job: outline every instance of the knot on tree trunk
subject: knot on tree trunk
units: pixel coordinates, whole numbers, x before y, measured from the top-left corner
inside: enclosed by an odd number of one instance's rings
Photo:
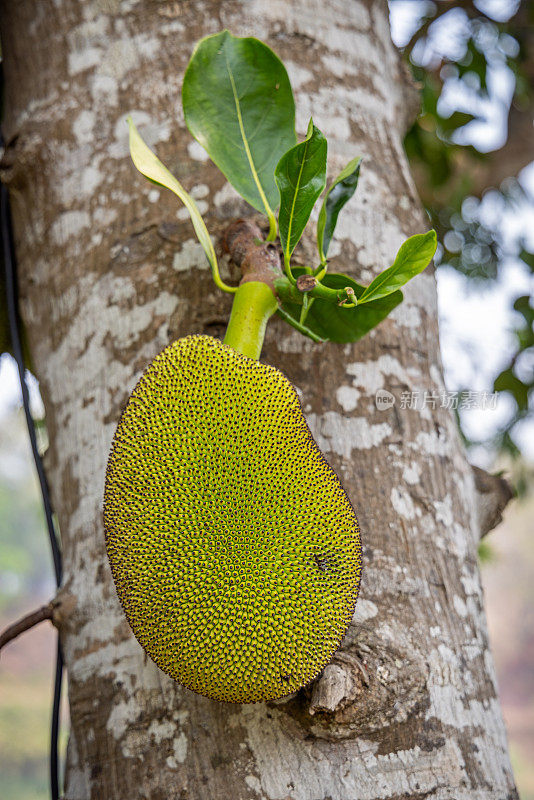
[[[281,262],[278,248],[274,242],[265,242],[260,228],[252,220],[238,219],[230,224],[223,235],[223,248],[229,254],[232,261],[240,268],[242,275],[241,284],[254,281],[259,281],[267,284],[275,294],[274,280],[281,275]]]
[[[411,719],[426,692],[428,668],[425,663],[390,647],[385,651],[382,643],[377,640],[371,631],[363,630],[356,631],[353,624],[348,633],[345,648],[338,651],[316,680],[292,697],[277,705],[279,709],[296,720],[307,734],[319,739],[334,741],[353,738],[355,734],[371,739],[383,737],[386,730],[412,724]],[[421,736],[419,729],[413,736]]]

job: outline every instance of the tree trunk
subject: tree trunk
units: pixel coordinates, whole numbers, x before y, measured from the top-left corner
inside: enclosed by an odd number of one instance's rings
[[[191,693],[160,672],[133,638],[117,600],[105,552],[102,521],[104,471],[111,439],[122,408],[146,364],[171,340],[190,333],[221,335],[231,302],[214,288],[189,222],[171,194],[153,188],[134,171],[128,156],[126,116],[131,112],[143,135],[198,200],[212,234],[218,237],[231,218],[250,213],[185,130],[180,101],[182,75],[196,40],[224,28],[266,40],[287,64],[296,94],[299,131],[304,132],[310,114],[329,139],[329,170],[339,170],[353,156],[364,155],[360,188],[340,224],[333,270],[349,272],[364,282],[390,261],[403,238],[426,227],[400,143],[415,101],[390,38],[386,0],[249,0],[156,2],[152,0],[22,0],[4,4],[1,20],[6,89],[4,178],[9,181],[13,207],[23,312],[45,404],[50,440],[46,466],[61,527],[65,571],[60,629],[67,667],[71,721],[65,794],[68,800],[107,799],[359,800],[381,798],[515,798],[515,792],[488,645],[476,553],[478,534],[473,481],[449,410],[428,402],[422,411],[402,407],[402,391],[437,393],[444,390],[438,346],[435,280],[430,273],[418,277],[406,292],[405,302],[363,342],[347,346],[313,344],[278,320],[270,325],[262,359],[280,368],[298,388],[311,429],[357,509],[364,543],[364,578],[355,617],[341,648],[314,686],[283,702],[245,705],[219,703]],[[391,391],[397,402],[381,411],[374,401],[378,389]],[[301,254],[312,253],[312,241],[305,241]]]

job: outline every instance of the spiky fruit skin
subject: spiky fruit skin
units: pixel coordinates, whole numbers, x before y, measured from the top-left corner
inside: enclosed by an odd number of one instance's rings
[[[348,627],[357,598],[361,571],[361,545],[357,517],[340,483],[313,440],[293,386],[279,370],[248,358],[208,336],[190,336],[172,343],[153,360],[132,393],[115,434],[106,474],[104,513],[107,550],[119,598],[136,638],[163,671],[193,691],[219,700],[244,703],[269,700],[289,694],[311,681],[330,660]]]

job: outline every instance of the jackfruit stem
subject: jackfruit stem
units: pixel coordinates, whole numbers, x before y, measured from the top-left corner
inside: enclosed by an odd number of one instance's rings
[[[260,356],[268,320],[278,308],[278,304],[274,294],[267,284],[259,281],[246,281],[239,286],[234,298],[229,322],[223,343],[231,347],[237,351],[257,361]]]

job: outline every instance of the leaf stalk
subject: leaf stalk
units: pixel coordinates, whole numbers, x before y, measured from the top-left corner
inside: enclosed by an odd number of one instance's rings
[[[241,284],[236,292],[226,333],[223,343],[254,360],[258,360],[262,349],[267,322],[278,308],[278,303],[272,290],[267,284],[260,281],[248,281]]]

